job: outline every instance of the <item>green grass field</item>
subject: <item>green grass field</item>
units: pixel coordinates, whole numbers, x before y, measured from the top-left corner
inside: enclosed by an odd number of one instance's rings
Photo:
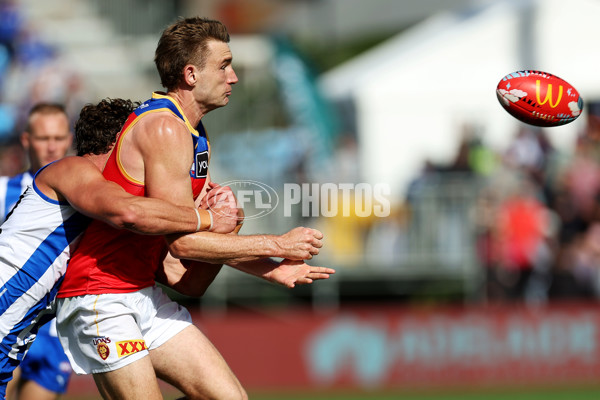
[[[249,393],[251,400],[343,400],[390,400],[394,399],[411,400],[532,400],[595,400],[600,399],[600,387],[592,388],[546,389],[499,390],[473,391],[454,391],[401,392],[354,392],[320,393],[314,392],[302,394],[286,393]]]
[[[445,391],[440,390],[432,391],[375,391],[371,392],[357,391],[314,391],[302,393],[286,392],[257,392],[249,391],[249,400],[376,400],[501,400],[600,400],[600,383],[599,386],[590,387],[546,388],[498,389],[449,390]],[[75,397],[67,394],[61,398],[65,400],[100,400],[100,396],[96,395]],[[166,400],[173,400],[179,398],[179,394],[170,391],[164,395]]]

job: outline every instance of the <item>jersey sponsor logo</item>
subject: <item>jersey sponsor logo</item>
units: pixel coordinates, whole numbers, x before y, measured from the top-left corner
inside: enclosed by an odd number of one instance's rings
[[[103,342],[99,342],[98,344],[97,342],[97,351],[100,357],[104,360],[106,360],[108,357],[110,353],[110,350],[107,344]]]
[[[117,352],[119,358],[133,354],[147,349],[144,339],[139,340],[133,340],[116,342]]]
[[[201,178],[206,178],[208,173],[208,163],[209,165],[208,151],[205,151],[197,153],[196,152],[194,165],[192,167],[192,176],[198,179]]]

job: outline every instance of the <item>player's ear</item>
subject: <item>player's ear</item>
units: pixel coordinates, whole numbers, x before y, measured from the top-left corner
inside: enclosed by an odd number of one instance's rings
[[[22,145],[25,149],[29,149],[30,145],[30,137],[29,132],[25,131],[21,133],[20,140]]]
[[[197,82],[198,78],[198,71],[197,67],[191,64],[189,64],[184,67],[184,79],[186,83],[190,86],[194,86]]]

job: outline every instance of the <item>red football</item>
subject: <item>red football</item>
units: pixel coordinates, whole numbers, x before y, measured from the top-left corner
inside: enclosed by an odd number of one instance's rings
[[[535,126],[546,127],[563,125],[573,121],[581,114],[583,107],[583,101],[576,89],[566,81],[554,75],[545,72],[528,70],[523,70],[506,75],[497,85],[496,93],[499,101],[506,111],[521,121]]]

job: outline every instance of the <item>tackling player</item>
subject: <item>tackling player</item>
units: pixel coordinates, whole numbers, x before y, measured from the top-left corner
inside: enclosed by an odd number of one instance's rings
[[[27,117],[26,126],[20,138],[22,146],[27,152],[30,169],[13,177],[0,177],[0,220],[4,221],[6,216],[12,209],[20,196],[31,183],[34,175],[39,169],[49,163],[64,157],[72,146],[72,134],[69,127],[69,120],[65,110],[61,104],[49,103],[38,103],[32,107]],[[72,370],[68,360],[57,337],[55,320],[54,319],[39,330],[36,341],[21,364],[20,369],[15,370],[14,377],[7,389],[7,397],[11,399],[11,394],[18,385],[18,400],[49,400],[56,399],[58,395],[66,391]]]
[[[110,148],[121,125],[134,107],[134,103],[118,100],[103,100],[98,106],[84,106],[78,126],[93,127],[97,129],[76,129],[78,152],[83,148],[90,152],[82,157],[67,157],[46,166],[38,171],[34,179],[0,228],[0,355],[0,398],[4,398],[7,383],[35,338],[39,327],[54,316],[54,298],[63,277],[71,251],[91,218],[99,218],[115,227],[130,229],[137,232],[157,235],[172,232],[193,232],[199,230],[200,216],[194,207],[175,206],[167,202],[128,195],[120,186],[105,180],[100,172]],[[226,217],[228,210],[221,214],[215,213],[213,230],[225,233],[232,231],[238,222],[236,217]]]

